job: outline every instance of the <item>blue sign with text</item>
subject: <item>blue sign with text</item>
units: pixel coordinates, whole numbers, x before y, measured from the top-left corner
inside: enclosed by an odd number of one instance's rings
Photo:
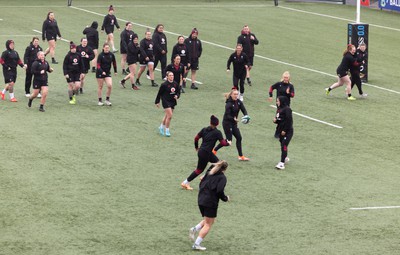
[[[379,0],[379,8],[384,9],[396,11],[400,12],[400,0]]]

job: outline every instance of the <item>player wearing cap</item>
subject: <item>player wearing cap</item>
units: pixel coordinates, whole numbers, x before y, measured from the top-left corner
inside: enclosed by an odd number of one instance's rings
[[[218,157],[212,153],[213,148],[218,140],[219,142],[219,146],[226,146],[230,145],[230,141],[223,139],[223,136],[220,130],[216,129],[220,122],[216,116],[212,115],[210,118],[210,125],[200,130],[194,139],[194,145],[197,152],[198,157],[198,161],[196,169],[181,183],[181,187],[186,190],[193,190],[189,183],[204,171],[208,163],[215,163],[219,161]],[[199,143],[200,137],[202,140],[201,146],[199,148]]]
[[[199,69],[199,58],[201,57],[202,51],[202,44],[200,40],[198,38],[198,30],[195,28],[193,28],[189,37],[185,39],[185,43],[188,50],[188,53],[190,57],[190,61],[188,64],[188,68],[190,69],[191,73],[191,89],[197,89],[199,88],[195,85],[196,81],[196,76],[197,72]]]
[[[17,75],[17,65],[19,65],[26,70],[27,65],[23,63],[19,56],[18,52],[14,50],[14,40],[7,40],[5,46],[6,44],[6,50],[2,54],[0,58],[0,63],[3,67],[3,74],[5,82],[5,87],[1,93],[0,91],[0,96],[2,100],[5,100],[5,94],[7,90],[9,93],[11,103],[12,102],[18,102],[14,95],[14,86],[16,81]]]
[[[63,72],[68,84],[68,89],[69,103],[73,105],[76,104],[76,96],[79,91],[81,83],[81,76],[84,71],[84,64],[80,53],[77,52],[77,47],[71,40],[70,45],[70,50],[65,57],[63,63]]]

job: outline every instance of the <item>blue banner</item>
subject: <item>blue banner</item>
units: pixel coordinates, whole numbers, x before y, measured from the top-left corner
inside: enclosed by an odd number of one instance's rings
[[[396,11],[400,12],[400,0],[379,0],[379,8],[384,9]]]

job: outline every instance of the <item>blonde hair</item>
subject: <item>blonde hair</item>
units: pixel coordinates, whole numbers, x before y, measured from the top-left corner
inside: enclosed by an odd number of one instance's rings
[[[230,96],[234,93],[232,92],[239,91],[237,89],[233,88],[232,89],[229,93],[225,93],[223,94],[226,100],[227,99],[230,97],[232,97]]]
[[[281,79],[281,83],[284,79],[284,76],[288,76],[289,78],[289,82],[290,80],[290,75],[289,71],[285,71],[282,75]]]
[[[214,167],[210,170],[209,175],[213,175],[220,172],[224,171],[228,168],[228,164],[227,161],[223,160],[221,160],[214,164]]]

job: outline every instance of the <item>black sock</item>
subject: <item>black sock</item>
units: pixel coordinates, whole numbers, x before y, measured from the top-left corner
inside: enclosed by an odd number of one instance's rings
[[[98,101],[101,102],[102,102],[102,98],[98,98]]]
[[[106,97],[106,101],[109,101],[109,97]]]
[[[350,94],[352,93],[348,94],[348,98],[349,97],[353,96]]]
[[[154,80],[151,80],[151,84],[154,85]]]
[[[329,87],[328,90],[329,91],[333,90]]]
[[[44,105],[42,104],[40,104],[40,108],[43,109]]]

